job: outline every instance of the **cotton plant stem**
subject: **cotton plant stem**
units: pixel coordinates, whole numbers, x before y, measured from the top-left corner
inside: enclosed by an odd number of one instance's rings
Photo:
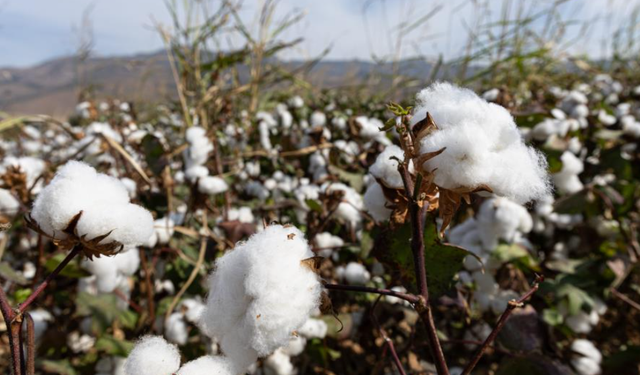
[[[621,293],[616,289],[615,288],[611,288],[611,293],[615,296],[620,299],[624,302],[628,304],[635,309],[639,311],[640,311],[640,304],[632,300],[628,297],[625,295]]]
[[[417,309],[423,322],[426,326],[429,344],[438,375],[449,375],[449,372],[441,345],[439,341],[430,303],[424,254],[424,231],[426,211],[429,206],[425,203],[421,207],[415,199],[414,189],[419,189],[420,187],[414,187],[406,163],[398,163],[398,169],[401,175],[409,203],[410,220],[412,229],[411,247],[413,255],[416,280],[420,298],[420,303],[417,304]]]
[[[22,333],[23,315],[16,315],[13,320],[10,324],[9,330],[11,333],[10,339],[11,337],[12,357],[12,361],[14,365],[14,373],[22,375],[25,367],[25,361],[23,347],[22,337],[21,333]]]
[[[379,295],[371,310],[370,315],[373,322],[376,326],[385,343],[383,350],[383,355],[387,354],[386,353],[387,349],[391,352],[391,356],[394,363],[400,375],[406,375],[406,372],[398,355],[393,342],[389,337],[384,329],[380,324],[377,318],[374,313],[374,311],[382,296],[383,295]]]
[[[357,286],[336,284],[325,284],[324,287],[329,290],[339,291],[343,291],[360,292],[377,294],[381,295],[392,296],[406,301],[413,304],[417,304],[420,300],[420,298],[412,294],[397,292],[392,290],[386,289],[373,288],[361,286]]]
[[[26,364],[25,375],[35,375],[35,328],[33,319],[29,313],[25,313],[24,315],[26,322],[26,336],[27,334],[26,343]]]
[[[9,303],[6,295],[3,289],[0,287],[0,310],[3,316],[9,338],[9,342],[12,366],[14,375],[21,375],[21,357],[22,347],[21,349],[19,338],[14,335],[13,322],[16,315]]]
[[[518,299],[509,301],[507,307],[499,319],[496,325],[489,335],[478,349],[471,360],[465,368],[461,375],[469,375],[480,360],[487,349],[495,339],[506,323],[512,312],[518,307],[522,307],[525,301],[529,299],[539,288],[539,284],[543,278],[537,275],[536,280],[530,290]]]
[[[22,314],[33,302],[46,288],[49,284],[64,268],[67,264],[81,252],[83,246],[76,245],[67,255],[64,259],[45,279],[31,294],[18,308],[18,314]]]
[[[149,315],[148,320],[153,330],[155,318],[155,310],[154,295],[153,284],[151,280],[151,272],[144,249],[140,248],[140,258],[142,267],[145,273],[145,285],[147,301],[147,306]]]

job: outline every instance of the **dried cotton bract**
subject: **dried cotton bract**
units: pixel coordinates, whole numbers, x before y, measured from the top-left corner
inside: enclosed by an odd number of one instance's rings
[[[417,96],[417,104],[413,114],[412,125],[424,119],[427,113],[431,114],[438,128],[421,140],[419,145],[421,154],[431,153],[446,148],[443,153],[425,162],[422,167],[427,171],[434,171],[436,185],[445,189],[471,191],[478,188],[487,187],[498,195],[507,197],[519,203],[535,200],[549,192],[550,187],[546,173],[546,162],[544,157],[533,149],[526,146],[523,142],[512,117],[506,109],[498,105],[486,102],[470,90],[456,87],[448,83],[437,83],[421,91]]]
[[[267,356],[280,347],[287,345],[296,330],[300,329],[315,309],[319,306],[321,286],[315,273],[300,262],[314,256],[302,232],[296,228],[273,225],[254,235],[217,260],[215,270],[209,280],[209,294],[206,308],[202,314],[201,325],[204,332],[218,340],[225,355],[231,359],[238,369],[245,369],[259,357]]]
[[[153,233],[153,220],[151,214],[143,207],[130,203],[128,192],[124,185],[116,178],[96,172],[94,168],[82,162],[70,161],[61,168],[49,185],[45,187],[35,200],[31,216],[43,232],[57,239],[67,239],[67,234],[63,232],[75,216],[82,212],[75,228],[76,236],[89,240],[108,234],[99,244],[106,244],[116,242],[127,248],[141,244],[147,241]]]
[[[138,342],[129,355],[125,363],[124,368],[125,375],[172,375],[180,368],[180,354],[176,346],[168,343],[162,337],[156,336],[145,336]]]

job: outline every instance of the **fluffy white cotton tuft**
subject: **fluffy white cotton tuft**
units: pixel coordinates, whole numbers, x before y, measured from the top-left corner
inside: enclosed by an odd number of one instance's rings
[[[130,203],[128,190],[118,179],[96,172],[94,168],[82,162],[70,161],[61,168],[49,185],[44,188],[35,200],[31,215],[44,231],[57,238],[67,237],[62,231],[67,227],[70,220],[82,210],[83,213],[76,227],[78,235],[85,235],[88,240],[112,232],[101,243],[116,241],[127,247],[135,246],[146,242],[151,236],[153,232],[153,218],[147,210],[140,206]]]
[[[418,93],[412,121],[414,124],[425,118],[428,111],[433,117],[439,130],[421,140],[420,149],[422,153],[434,152],[446,147],[444,153],[424,163],[424,168],[429,171],[435,171],[435,184],[447,189],[463,188],[475,188],[481,185],[489,186],[497,195],[505,196],[520,203],[534,200],[548,193],[550,189],[546,168],[546,160],[543,155],[524,144],[513,119],[506,109],[498,105],[486,102],[470,90],[457,87],[447,83],[436,83]]]
[[[363,285],[367,283],[371,278],[370,274],[364,266],[360,263],[350,262],[345,268],[343,277],[349,284],[356,285]]]
[[[228,190],[228,185],[225,180],[219,177],[215,176],[206,176],[198,179],[198,189],[200,193],[211,195],[218,194],[222,193]]]
[[[9,190],[4,189],[0,189],[0,214],[8,215],[10,216],[14,215],[18,212],[20,207],[20,203]]]
[[[399,147],[395,145],[391,145],[386,147],[384,151],[377,157],[375,162],[369,169],[369,173],[382,182],[386,187],[397,189],[403,188],[403,184],[401,176],[398,170],[398,161],[394,159],[404,160],[404,151]]]
[[[175,375],[238,375],[230,361],[226,357],[220,356],[204,356],[184,364]]]
[[[172,375],[180,368],[180,354],[176,346],[168,343],[162,337],[156,336],[145,336],[137,343],[129,355],[124,366],[125,375]]]
[[[239,369],[244,370],[260,356],[267,356],[280,347],[287,345],[294,331],[299,330],[319,304],[321,288],[318,278],[313,272],[301,264],[302,260],[310,258],[314,256],[302,232],[296,228],[273,225],[252,236],[245,243],[238,243],[236,247],[217,260],[216,267],[209,280],[209,294],[206,307],[202,315],[201,324],[203,331],[220,342],[223,351]]]
[[[584,187],[578,176],[583,171],[584,167],[583,162],[570,152],[565,151],[560,158],[563,165],[561,171],[552,175],[554,183],[560,192],[566,194],[571,194],[580,191]]]
[[[387,207],[388,202],[383,192],[381,185],[374,181],[372,184],[368,186],[363,198],[366,211],[378,222],[383,222],[389,220],[392,210]]]
[[[362,196],[352,188],[342,183],[325,183],[322,188],[327,194],[332,192],[341,191],[344,193],[343,197],[336,210],[336,216],[346,221],[350,222],[354,226],[359,224],[362,220],[362,216],[360,212],[364,207]]]

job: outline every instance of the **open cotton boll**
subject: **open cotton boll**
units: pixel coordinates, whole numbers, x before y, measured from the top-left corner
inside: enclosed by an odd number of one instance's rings
[[[309,318],[297,332],[304,337],[309,339],[314,338],[325,338],[328,328],[327,324],[323,320],[311,318]]]
[[[206,176],[198,179],[198,191],[201,193],[210,195],[219,194],[227,191],[229,187],[225,180],[219,177],[215,176]]]
[[[560,159],[562,163],[562,167],[561,171],[552,175],[553,181],[560,192],[566,194],[571,194],[582,190],[584,186],[578,176],[582,172],[584,168],[583,162],[570,152],[565,152],[561,155]]]
[[[369,168],[369,172],[377,179],[382,181],[383,184],[389,188],[399,189],[403,188],[403,184],[401,176],[398,170],[398,161],[395,159],[404,160],[404,151],[399,147],[395,145],[391,145],[386,147],[384,151],[377,157],[375,163]]]
[[[199,320],[206,306],[198,299],[189,298],[184,300],[180,304],[181,308],[184,312],[184,315],[187,320],[192,323],[197,323]]]
[[[6,156],[0,166],[0,175],[4,174],[10,166],[14,168],[17,168],[26,175],[26,180],[27,188],[31,190],[32,193],[37,194],[41,187],[41,182],[34,186],[37,180],[42,174],[45,171],[46,165],[44,161],[40,159],[32,157],[22,157],[18,158],[11,156]]]
[[[590,358],[596,362],[601,364],[602,358],[602,354],[591,341],[584,339],[575,339],[571,345],[571,350],[583,356]]]
[[[200,165],[196,165],[190,167],[185,170],[184,174],[187,180],[188,180],[192,183],[201,178],[203,178],[209,175],[209,171],[208,170],[205,166]]]
[[[311,115],[310,119],[310,123],[311,127],[323,126],[325,125],[327,120],[325,114],[319,111],[314,111]]]
[[[456,87],[448,83],[436,83],[421,91],[417,96],[417,104],[413,114],[412,125],[423,119],[429,111],[439,128],[420,141],[420,153],[434,152],[446,147],[443,153],[424,163],[423,168],[429,171],[435,171],[435,184],[446,189],[455,189],[460,188],[473,189],[486,184],[495,194],[508,197],[519,203],[524,203],[538,198],[548,193],[550,188],[546,170],[546,160],[543,155],[524,144],[512,117],[506,109],[498,105],[486,102],[470,90]]]
[[[178,312],[174,312],[176,313],[171,314],[164,324],[164,334],[168,341],[180,345],[185,345],[188,339],[188,331],[186,322],[185,322],[183,314]]]
[[[319,304],[321,288],[317,275],[301,264],[302,260],[310,258],[314,256],[301,231],[294,227],[286,227],[279,225],[272,225],[253,235],[245,243],[238,243],[235,248],[225,254],[217,260],[215,269],[209,279],[209,293],[206,306],[200,322],[203,332],[219,341],[223,351],[234,363],[238,369],[244,370],[260,356],[266,356],[289,342],[293,332],[299,330]]]
[[[337,236],[335,236],[328,232],[324,232],[316,235],[314,241],[316,248],[319,249],[318,254],[320,256],[326,257],[330,256],[335,249],[344,246],[344,240]]]
[[[142,207],[130,203],[128,192],[122,183],[117,179],[97,172],[91,167],[81,162],[70,161],[61,168],[49,185],[42,190],[34,202],[31,216],[45,232],[57,238],[67,237],[62,231],[67,227],[72,218],[82,211],[82,215],[76,226],[77,235],[90,239],[110,233],[101,243],[105,244],[116,240],[125,247],[132,247],[146,242],[153,233],[153,219],[150,213]]]
[[[360,210],[363,210],[364,206],[362,196],[352,188],[342,183],[327,183],[323,185],[323,190],[327,193],[338,191],[344,192],[344,195],[335,212],[336,216],[355,225],[359,224],[362,220]]]
[[[204,356],[195,360],[188,362],[181,367],[175,375],[237,375],[238,373],[231,362],[226,357],[220,356]]]
[[[281,350],[277,350],[264,361],[264,369],[265,375],[294,375],[296,372],[289,356]]]
[[[496,248],[500,239],[510,243],[517,239],[516,237],[518,233],[527,233],[531,231],[533,226],[533,221],[527,210],[522,206],[503,197],[495,197],[487,200],[481,205],[477,219],[479,232],[483,245],[486,250],[492,250]]]
[[[391,139],[387,138],[386,132],[379,129],[384,128],[384,123],[378,119],[372,118],[368,118],[365,116],[359,116],[355,118],[355,122],[359,125],[360,129],[359,135],[363,138],[369,140],[373,140],[383,145],[392,145]]]
[[[0,189],[0,214],[11,216],[17,214],[20,208],[20,203],[9,190],[4,189]]]
[[[137,193],[137,185],[135,181],[129,178],[124,177],[126,178],[121,178],[120,180],[125,187],[131,199],[135,198]]]
[[[597,375],[601,374],[601,369],[600,364],[596,362],[592,359],[587,357],[581,357],[577,358],[571,359],[571,364],[576,370],[579,375]]]
[[[371,278],[370,274],[362,264],[351,262],[345,268],[343,277],[349,284],[356,285],[365,285]]]
[[[170,344],[161,337],[157,336],[144,336],[136,344],[130,353],[125,363],[124,368],[125,375],[173,375],[180,367],[180,353],[175,345]]]
[[[239,221],[242,223],[254,223],[255,218],[250,207],[241,207],[239,208],[233,208],[229,209],[228,214],[228,221]]]
[[[381,186],[376,182],[371,183],[367,188],[363,197],[365,210],[378,222],[383,222],[389,220],[392,210],[386,206],[388,202],[384,194]]]

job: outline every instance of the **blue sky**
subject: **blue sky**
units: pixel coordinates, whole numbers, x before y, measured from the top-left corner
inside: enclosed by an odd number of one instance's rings
[[[280,15],[295,10],[305,11],[306,17],[290,30],[288,37],[302,37],[306,40],[294,51],[288,53],[284,58],[302,58],[316,55],[329,46],[333,46],[328,58],[337,59],[370,59],[372,55],[384,56],[394,53],[396,26],[401,22],[415,20],[438,6],[440,10],[427,24],[417,28],[405,38],[401,55],[408,56],[419,54],[430,56],[441,54],[446,58],[458,57],[464,47],[467,33],[465,27],[478,18],[478,11],[471,0],[280,0],[278,7]],[[79,32],[85,11],[89,16],[93,36],[94,54],[98,56],[122,55],[154,51],[162,47],[162,42],[153,26],[153,20],[169,26],[170,21],[164,0],[0,0],[0,66],[24,66],[36,64],[48,59],[74,53],[79,43]],[[640,0],[570,0],[561,9],[562,16],[596,20],[588,37],[590,42],[574,46],[574,52],[596,55],[604,53],[599,43],[608,33],[605,20],[609,17],[612,25],[620,24],[640,2]],[[498,17],[505,2],[510,3],[513,12],[518,2],[534,0],[475,0],[488,6],[492,17]],[[261,0],[245,0],[243,15],[249,23],[254,17]],[[550,4],[552,0],[535,0],[539,5]]]

